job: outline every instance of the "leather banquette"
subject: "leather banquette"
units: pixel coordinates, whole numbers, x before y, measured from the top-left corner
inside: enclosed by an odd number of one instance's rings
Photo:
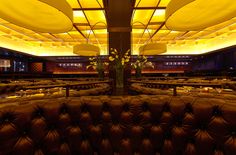
[[[140,96],[115,97],[105,96],[49,99],[34,101],[29,101],[28,104],[17,106],[9,106],[0,109],[0,155],[102,155],[155,155],[159,154],[164,155],[236,155],[236,102],[232,100],[227,100],[208,98],[199,98],[188,96],[170,96],[160,95],[150,96],[142,95]]]

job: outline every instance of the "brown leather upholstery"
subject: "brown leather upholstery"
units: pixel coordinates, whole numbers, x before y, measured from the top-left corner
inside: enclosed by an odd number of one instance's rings
[[[148,155],[155,155],[160,153],[162,155],[236,155],[236,102],[229,100],[187,97],[159,96],[151,96],[141,95],[143,96],[123,97],[112,97],[102,96],[96,97],[64,98],[34,101],[30,101],[27,105],[5,107],[0,109],[0,155],[85,155]]]

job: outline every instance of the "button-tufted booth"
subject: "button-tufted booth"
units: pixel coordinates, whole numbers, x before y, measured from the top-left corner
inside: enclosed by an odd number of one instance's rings
[[[35,101],[31,101],[27,104],[18,106],[9,106],[0,109],[0,155],[160,155],[236,155],[236,102],[230,100],[199,98],[188,96],[167,96],[163,95],[155,96],[110,97],[106,96],[90,97],[48,99]]]

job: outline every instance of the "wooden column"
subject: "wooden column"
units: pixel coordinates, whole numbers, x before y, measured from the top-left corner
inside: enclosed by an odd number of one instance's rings
[[[113,48],[117,49],[118,52],[121,52],[121,55],[131,48],[131,30],[132,32],[131,21],[132,13],[133,9],[132,9],[135,3],[135,0],[103,0],[104,5],[106,14],[108,28],[109,38],[108,37],[109,43],[109,54],[111,53],[110,49]],[[127,64],[125,68],[124,72],[124,84],[126,84],[127,79],[130,78],[131,74],[131,70],[130,63]],[[115,76],[115,71],[112,65],[111,65],[109,69],[109,77],[114,79],[115,82],[115,80],[116,74]]]
[[[123,54],[128,50],[131,48],[130,39],[130,32],[109,32],[109,49],[113,48],[118,49],[116,50],[122,54]],[[127,79],[131,77],[131,70],[130,63],[127,63],[124,70],[124,83],[126,86]],[[109,77],[113,79],[114,79],[115,82],[116,75],[113,64],[112,64],[109,69]],[[110,54],[110,50],[109,50],[109,54]]]

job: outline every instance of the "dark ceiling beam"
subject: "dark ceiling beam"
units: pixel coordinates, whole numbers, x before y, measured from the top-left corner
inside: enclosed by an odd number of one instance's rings
[[[165,22],[163,22],[160,27],[156,30],[146,42],[149,42],[156,34],[165,24]]]
[[[100,7],[101,8],[105,9],[103,10],[102,10],[106,20],[106,30],[107,28],[107,17],[105,8],[106,8],[104,4],[103,3],[103,7],[102,4],[98,1],[100,0],[96,0]],[[95,23],[94,27],[96,25]]]
[[[136,0],[131,0],[132,6],[133,7],[135,7]]]
[[[50,35],[56,39],[56,40],[53,41],[59,42],[57,41],[59,40],[64,42],[64,39],[60,38],[59,38],[53,34],[51,33],[49,33]]]
[[[75,40],[67,31],[67,35],[69,35],[74,42]]]
[[[79,26],[89,26],[88,23],[74,23],[74,25]]]
[[[183,36],[184,38],[184,34],[185,35],[190,31],[187,31],[182,34],[177,36],[176,36],[174,40],[178,39],[176,40],[178,40],[182,38]]]
[[[132,25],[133,27],[133,21],[135,13],[136,10],[134,9],[132,9],[133,14],[132,12],[131,22],[131,26],[133,29]],[[135,7],[136,1],[136,0],[133,2],[133,8]],[[141,0],[138,0],[137,6],[140,4]]]
[[[127,0],[103,0],[104,5],[106,13],[107,20],[108,26],[109,27],[129,27],[132,25],[130,25],[133,8],[133,1]]]
[[[151,21],[153,16],[154,16],[155,12],[155,10],[154,10],[146,26],[145,27],[140,39],[138,42],[139,45],[140,41],[143,37],[145,33],[145,31],[148,27]],[[156,6],[157,7],[158,7],[161,1],[159,1]],[[151,40],[151,37],[150,38]]]
[[[73,8],[73,11],[87,11],[100,10],[105,10],[105,8]]]
[[[132,9],[141,10],[146,10],[159,9],[166,9],[166,7],[135,7]]]
[[[97,37],[96,36],[95,31],[94,33],[93,27],[90,23],[90,21],[89,21],[87,16],[84,11],[83,9],[82,11],[83,13],[89,26],[91,30],[94,35],[94,37],[95,37],[98,44],[100,44],[100,42],[99,42]],[[82,8],[82,6],[79,0],[77,0],[78,3],[81,8]],[[87,38],[86,36],[88,42],[90,34],[90,32]]]
[[[108,17],[107,12],[108,4],[108,0],[103,0],[104,11],[105,19],[106,17],[107,28],[109,24],[108,21]]]

